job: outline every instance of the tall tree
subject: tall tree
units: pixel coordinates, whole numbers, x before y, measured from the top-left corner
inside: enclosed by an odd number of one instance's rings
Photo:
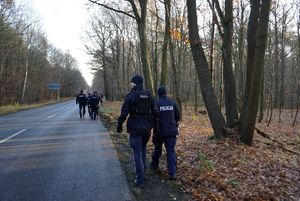
[[[162,51],[162,55],[161,74],[161,78],[160,85],[162,85],[166,86],[167,84],[167,75],[168,57],[168,48],[170,33],[170,0],[164,0],[165,16],[165,27],[163,43]]]
[[[223,76],[224,82],[225,105],[226,113],[227,127],[233,127],[236,125],[238,118],[236,96],[236,88],[232,64],[232,46],[233,24],[233,4],[232,0],[225,0],[225,16],[222,11],[218,0],[214,0],[219,16],[223,28],[224,34],[223,45],[222,50],[224,62]]]
[[[207,109],[210,120],[216,137],[219,138],[224,136],[224,127],[226,126],[225,121],[220,108],[218,104],[217,98],[213,89],[212,84],[210,80],[210,75],[209,66],[205,56],[204,50],[202,46],[201,41],[199,36],[197,19],[196,0],[187,0],[186,2],[187,4],[188,18],[189,36],[191,48],[192,50],[193,58],[197,72],[201,90],[204,102]]]
[[[237,81],[237,104],[239,112],[242,104],[243,93],[244,85],[244,60],[244,55],[245,49],[244,51],[245,45],[244,39],[245,29],[245,22],[244,24],[245,18],[245,6],[242,0],[240,2],[239,10],[238,10],[240,14],[239,20],[238,37],[238,61],[235,70],[236,70],[235,77]]]
[[[265,52],[268,34],[268,27],[270,8],[271,4],[271,0],[250,0],[251,8],[249,20],[247,37],[248,45],[247,72],[246,81],[246,85],[241,115],[240,118],[240,124],[239,129],[241,136],[242,141],[247,144],[251,145],[253,141],[254,130],[258,108],[259,96],[261,87],[262,78],[262,74],[264,66],[265,58]]]
[[[134,0],[127,0],[130,4],[133,10],[134,16],[123,11],[114,9],[110,7],[95,0],[87,0],[90,2],[114,11],[117,12],[122,13],[132,18],[134,18],[137,24],[137,28],[139,36],[140,53],[143,72],[145,78],[146,88],[152,92],[152,94],[155,94],[153,81],[151,68],[150,67],[150,58],[146,35],[146,24],[147,8],[148,0],[140,0],[139,3],[140,13],[139,11],[136,4]]]

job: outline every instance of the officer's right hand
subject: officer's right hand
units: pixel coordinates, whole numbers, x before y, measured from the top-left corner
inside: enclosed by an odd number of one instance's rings
[[[120,133],[122,132],[122,125],[118,125],[117,128],[117,132]]]

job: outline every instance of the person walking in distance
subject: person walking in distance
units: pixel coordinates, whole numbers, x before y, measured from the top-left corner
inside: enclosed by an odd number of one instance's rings
[[[121,113],[118,119],[117,131],[118,133],[122,132],[122,124],[126,119],[129,114],[127,122],[127,133],[129,133],[129,140],[133,153],[135,168],[136,178],[134,182],[136,187],[142,188],[144,180],[144,176],[146,169],[146,146],[148,141],[149,141],[151,129],[153,127],[157,129],[158,123],[158,110],[154,99],[151,94],[147,91],[143,89],[143,78],[138,75],[134,75],[131,80],[131,85],[132,89],[127,95],[121,109]]]
[[[91,118],[92,120],[96,120],[96,118],[98,114],[99,103],[101,102],[101,104],[103,103],[102,99],[97,95],[97,91],[94,91],[92,96],[89,99],[88,105],[89,103],[91,110]]]
[[[154,130],[152,138],[152,141],[155,147],[152,155],[151,170],[157,170],[159,165],[159,160],[161,156],[162,152],[162,143],[165,146],[167,154],[167,166],[169,175],[171,180],[176,180],[176,166],[177,168],[175,150],[176,140],[178,133],[178,122],[180,119],[180,114],[176,102],[172,100],[167,97],[167,92],[165,87],[161,86],[158,90],[158,94],[159,98],[156,102],[159,112],[159,130]]]
[[[84,117],[85,115],[85,108],[87,103],[87,99],[85,93],[84,95],[83,90],[81,90],[79,94],[76,97],[76,104],[79,104],[79,112],[80,118]]]
[[[87,98],[87,103],[89,116],[92,117],[91,108],[90,104],[88,103],[90,103],[90,99],[92,95],[89,91]]]

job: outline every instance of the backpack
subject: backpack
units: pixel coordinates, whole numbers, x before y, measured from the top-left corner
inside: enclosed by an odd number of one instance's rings
[[[151,111],[151,109],[152,97],[148,91],[147,91],[141,90],[143,91],[136,91],[135,94],[135,101],[134,101],[132,109],[132,113],[135,115],[150,115]]]

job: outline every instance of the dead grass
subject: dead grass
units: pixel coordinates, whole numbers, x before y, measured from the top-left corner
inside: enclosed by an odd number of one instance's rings
[[[34,108],[41,107],[46,105],[55,103],[67,100],[70,100],[70,98],[62,98],[58,101],[52,100],[38,103],[30,104],[19,104],[17,103],[4,106],[0,106],[0,115],[3,115],[12,113],[20,111]]]

